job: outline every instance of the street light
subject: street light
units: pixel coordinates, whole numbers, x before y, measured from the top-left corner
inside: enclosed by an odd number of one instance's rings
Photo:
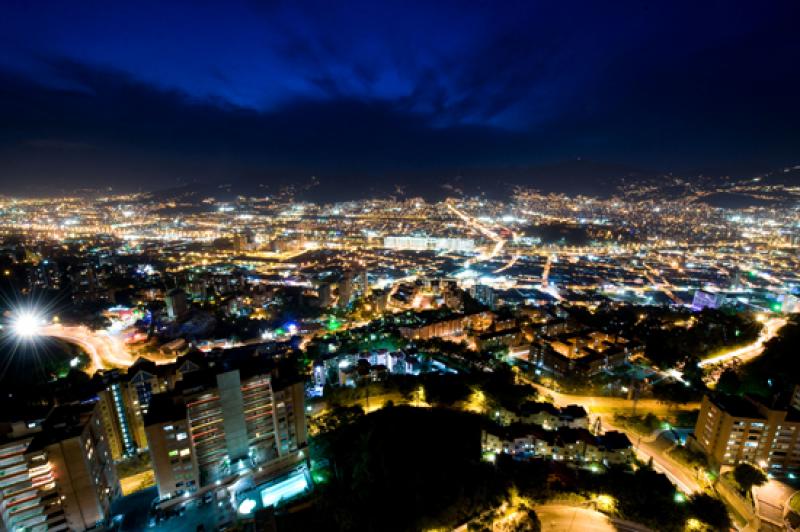
[[[686,530],[691,531],[696,531],[700,530],[704,527],[703,526],[702,522],[695,518],[689,518],[686,523]]]
[[[605,494],[600,494],[596,496],[594,501],[597,509],[602,512],[609,513],[614,513],[616,510],[616,499],[609,495]]]
[[[16,336],[27,339],[31,338],[39,334],[41,328],[45,321],[43,317],[34,311],[28,310],[23,310],[16,315],[12,322],[12,330]]]

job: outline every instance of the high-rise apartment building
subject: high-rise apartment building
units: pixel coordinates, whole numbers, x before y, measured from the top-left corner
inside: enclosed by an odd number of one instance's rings
[[[167,308],[167,312],[170,319],[177,319],[185,315],[189,311],[187,295],[183,289],[179,288],[175,288],[168,291],[165,297],[165,303]]]
[[[5,529],[12,531],[86,530],[101,526],[108,521],[111,501],[119,495],[119,486],[97,402],[58,406],[47,417],[41,427],[19,434],[9,433],[0,444],[0,508]]]
[[[176,379],[188,365],[197,368],[191,361],[184,361],[180,366],[172,365],[159,366],[148,360],[140,359],[123,374],[115,370],[106,373],[102,376],[104,388],[98,392],[100,413],[107,431],[108,445],[115,461],[125,456],[129,456],[148,447],[144,428],[144,416],[148,411],[150,401],[154,394],[162,393],[171,389]]]
[[[792,406],[782,409],[771,408],[751,400],[734,397],[718,397],[713,399],[707,396],[702,401],[694,436],[696,443],[706,454],[715,466],[734,465],[740,462],[748,462],[758,465],[774,475],[783,475],[800,471],[800,410]],[[795,394],[800,393],[800,387],[795,387]]]
[[[200,485],[199,471],[195,452],[191,442],[189,424],[184,403],[175,400],[171,394],[161,394],[154,397],[152,412],[147,414],[147,423],[146,431],[150,453],[160,495],[162,499],[187,492],[194,492]]]
[[[256,364],[244,364],[234,368],[212,367],[186,375],[171,393],[153,397],[156,404],[145,417],[145,429],[161,497],[165,498],[192,491],[248,469],[257,468],[266,475],[273,471],[278,474],[298,464],[303,458],[302,450],[307,444],[304,411],[304,390],[301,382],[285,383]]]

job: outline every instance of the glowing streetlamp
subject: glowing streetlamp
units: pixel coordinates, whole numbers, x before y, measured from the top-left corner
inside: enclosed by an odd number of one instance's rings
[[[39,334],[41,328],[45,323],[44,318],[36,312],[28,310],[24,310],[19,312],[12,321],[12,330],[15,335],[21,338],[28,339],[34,337]]]
[[[616,510],[616,499],[615,499],[609,495],[601,494],[596,496],[595,500],[596,508],[600,511],[606,513],[614,513]]]

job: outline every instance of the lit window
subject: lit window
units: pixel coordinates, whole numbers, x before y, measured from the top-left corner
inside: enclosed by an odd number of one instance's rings
[[[181,433],[177,433],[176,438],[179,441],[183,440],[187,438],[187,434],[184,432],[179,432]]]

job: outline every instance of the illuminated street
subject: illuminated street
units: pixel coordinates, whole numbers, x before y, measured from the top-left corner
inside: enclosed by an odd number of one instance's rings
[[[649,532],[649,528],[633,523],[612,519],[602,513],[592,510],[575,506],[567,506],[555,504],[547,504],[534,507],[541,522],[543,532],[612,532],[616,531],[625,532]]]
[[[41,328],[38,334],[60,339],[80,346],[90,358],[91,364],[87,369],[87,373],[93,373],[98,370],[117,368],[126,368],[133,364],[135,360],[122,340],[117,335],[103,331],[93,331],[85,326],[65,326],[61,324],[51,324]],[[151,357],[156,363],[166,363],[171,360],[160,357]]]
[[[764,327],[758,339],[752,344],[728,351],[703,360],[699,362],[699,367],[711,366],[719,364],[724,364],[731,361],[736,360],[743,363],[753,359],[759,356],[763,352],[764,344],[776,336],[779,331],[788,321],[784,318],[770,318],[764,322]]]

